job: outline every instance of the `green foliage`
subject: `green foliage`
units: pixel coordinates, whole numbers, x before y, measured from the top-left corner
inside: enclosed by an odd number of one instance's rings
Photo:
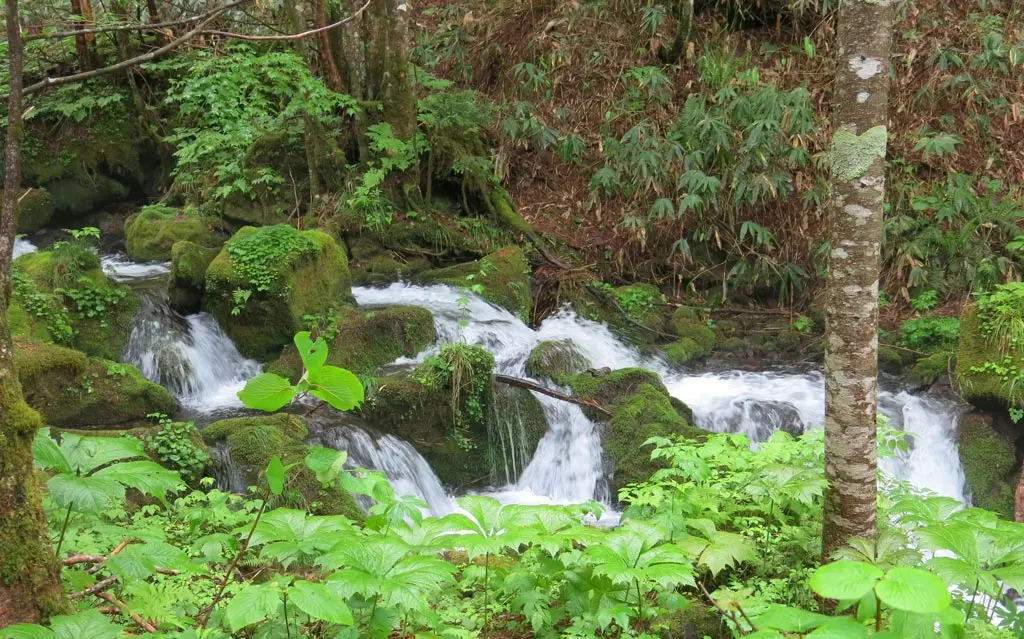
[[[263,373],[249,380],[238,396],[246,407],[267,412],[275,412],[307,393],[341,411],[352,410],[362,403],[364,396],[362,384],[353,373],[339,367],[327,365],[328,345],[322,336],[313,341],[309,332],[300,332],[295,335],[294,342],[303,363],[304,371],[297,384],[293,385],[287,379],[272,373]]]
[[[197,481],[202,477],[210,458],[204,447],[196,443],[202,441],[193,422],[176,422],[162,414],[153,414],[148,417],[157,419],[159,427],[154,433],[148,435],[143,439],[146,451],[165,467],[178,471],[183,479],[191,483]]]
[[[80,317],[87,318],[103,318],[110,312],[110,308],[124,300],[129,295],[126,291],[120,288],[103,285],[92,285],[88,278],[81,278],[79,282],[80,287],[67,289],[58,288],[55,292],[59,293],[72,302]],[[100,325],[106,325],[102,321]]]
[[[12,300],[18,303],[30,314],[45,324],[48,333],[55,343],[69,345],[76,334],[64,307],[56,297],[40,289],[36,282],[15,263],[11,269]]]
[[[453,423],[457,428],[467,428],[485,423],[486,409],[491,382],[491,375],[494,365],[494,356],[482,348],[459,342],[443,344],[438,354],[429,356],[415,371],[415,379],[426,386],[449,391]]]
[[[958,318],[952,317],[941,317],[927,314],[919,317],[906,320],[900,325],[899,334],[899,341],[902,346],[923,352],[931,352],[939,350],[950,351],[955,349],[959,338],[960,328],[960,322]]]
[[[225,246],[237,271],[256,291],[263,292],[270,291],[280,272],[304,255],[318,252],[320,248],[314,241],[291,226],[281,224],[262,228],[258,232],[244,235],[236,235]],[[244,300],[235,299],[237,304],[241,301],[244,305]]]

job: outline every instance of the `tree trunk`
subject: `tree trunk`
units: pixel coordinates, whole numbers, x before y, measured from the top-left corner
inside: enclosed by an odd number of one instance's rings
[[[86,34],[80,34],[75,36],[76,53],[78,58],[80,71],[88,71],[91,67],[89,44]],[[86,17],[86,13],[91,13],[91,8],[88,4],[88,0],[71,0],[71,8],[77,28],[82,27],[82,22]],[[88,12],[85,7],[89,7]]]
[[[383,103],[383,119],[392,126],[395,137],[407,140],[411,138],[416,129],[417,109],[409,72],[409,43],[408,16],[410,9],[405,0],[373,0],[368,17],[370,40],[373,44],[373,54],[367,56],[368,98]]]
[[[343,90],[342,80],[333,53],[327,31],[325,31],[318,34],[326,81],[327,86],[334,91],[339,92]],[[314,21],[316,28],[322,28],[328,25],[325,6],[325,0],[314,0]]]
[[[680,0],[677,9],[679,22],[674,40],[671,46],[664,53],[663,57],[664,61],[670,64],[674,64],[678,61],[690,40],[694,8],[694,4],[693,0]]]
[[[829,153],[833,192],[830,212],[831,232],[830,272],[827,287],[825,376],[826,386],[825,469],[829,484],[824,505],[823,538],[824,560],[854,537],[873,538],[876,532],[877,456],[876,448],[878,287],[883,213],[888,101],[891,12],[888,2],[853,0],[842,4],[838,15],[836,81],[834,103],[834,131]]]
[[[20,187],[22,122],[23,49],[17,0],[7,0],[6,11],[9,70],[8,122],[6,130],[3,203],[0,212],[0,550],[0,628],[14,623],[39,621],[60,610],[63,600],[59,571],[50,542],[38,484],[33,468],[32,443],[36,430],[43,424],[40,416],[25,403],[19,381],[14,370],[12,340],[7,320],[11,283],[10,272],[16,226],[17,202]]]

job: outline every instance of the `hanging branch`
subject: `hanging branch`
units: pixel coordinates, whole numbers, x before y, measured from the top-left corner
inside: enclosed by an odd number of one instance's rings
[[[55,78],[48,77],[41,81],[25,87],[23,94],[27,95],[52,87],[78,82],[95,77],[112,73],[148,62],[167,53],[204,32],[204,28],[221,14],[230,9],[253,0],[236,0],[212,12],[201,22],[190,31],[160,48],[106,67],[86,72]]]
[[[322,33],[338,27],[360,16],[371,4],[372,0],[367,0],[362,7],[352,14],[334,23],[321,27],[295,34],[271,35],[259,36],[212,30],[207,30],[202,33],[209,35],[216,35],[229,38],[250,41],[282,41],[295,40]]]
[[[224,8],[215,8],[205,13],[177,20],[154,23],[124,24],[95,27],[73,31],[67,31],[33,34],[27,35],[22,39],[26,42],[44,39],[61,39],[80,35],[110,32],[158,30],[164,28],[178,26],[204,20],[214,14],[221,12]]]
[[[494,381],[517,387],[533,391],[558,399],[584,407],[594,409],[609,418],[613,417],[611,411],[594,401],[582,399],[553,390],[529,380],[500,374],[494,374]]]

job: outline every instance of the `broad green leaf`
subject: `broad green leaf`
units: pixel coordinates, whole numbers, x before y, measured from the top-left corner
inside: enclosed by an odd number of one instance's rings
[[[318,338],[314,343],[311,339],[311,333],[307,332],[298,332],[294,337],[294,342],[304,365],[308,371],[312,371],[320,369],[326,362],[328,355],[328,348],[324,338]]]
[[[51,628],[57,639],[115,639],[123,636],[123,628],[112,623],[98,610],[91,609],[72,615],[56,616],[51,619]]]
[[[352,613],[343,599],[322,584],[305,581],[297,581],[288,589],[288,601],[312,618],[342,625],[352,625],[353,621]]]
[[[364,391],[362,385],[357,376],[345,369],[332,366],[324,366],[318,370],[310,371],[309,380],[311,385],[308,393],[326,402],[336,409],[343,411],[351,410],[361,404],[364,398]]]
[[[46,469],[55,469],[60,472],[68,473],[72,472],[71,466],[56,442],[50,435],[50,430],[48,427],[37,430],[33,443],[33,456],[36,463],[39,467]]]
[[[246,407],[267,412],[274,412],[290,403],[295,396],[295,390],[287,379],[272,373],[263,373],[250,379],[243,390],[238,392],[238,397]]]
[[[117,463],[101,469],[91,477],[112,480],[125,486],[138,490],[144,494],[154,496],[164,502],[167,492],[175,492],[183,489],[187,486],[176,471],[169,470],[152,461],[134,461]]]
[[[101,437],[81,436],[69,433],[63,433],[60,448],[74,472],[84,474],[112,462],[127,459],[146,456],[142,443],[134,437]]]
[[[881,601],[894,609],[917,613],[938,613],[951,605],[951,597],[946,584],[937,575],[921,569],[906,567],[896,567],[891,569],[875,587],[875,592]]]
[[[281,603],[281,591],[275,587],[266,584],[254,585],[249,584],[232,597],[225,609],[225,621],[230,630],[237,631],[252,624],[257,623],[275,615]]]
[[[864,624],[850,617],[837,617],[829,620],[825,622],[811,633],[807,635],[807,639],[862,639],[870,636],[870,632]]]
[[[107,560],[106,567],[124,583],[145,579],[155,574],[156,566],[152,558],[145,551],[143,547],[133,544],[120,553]]]
[[[753,619],[756,627],[760,628],[778,630],[789,632],[807,632],[818,627],[830,619],[830,617],[796,608],[773,604],[768,606],[767,610]]]
[[[266,476],[271,493],[275,495],[282,495],[285,479],[285,469],[279,457],[275,455],[270,461],[266,470]]]
[[[1008,586],[1013,588],[1019,592],[1024,592],[1024,566],[1019,565],[996,569],[993,573]]]
[[[872,589],[875,585],[884,575],[883,570],[869,563],[850,561],[837,561],[819,567],[811,577],[810,586],[816,593],[825,598],[840,600],[852,600],[859,599]]]
[[[347,460],[347,451],[342,451],[320,446],[312,446],[308,450],[305,460],[306,465],[314,472],[317,480],[324,484],[332,483],[337,476],[341,473]]]
[[[96,513],[103,509],[110,501],[124,498],[124,487],[119,483],[113,480],[101,477],[82,477],[64,473],[57,475],[49,479],[47,483],[49,492],[54,502],[58,507],[71,509],[79,512]]]
[[[56,635],[50,629],[34,624],[16,624],[0,629],[0,639],[55,639]]]
[[[971,592],[977,587],[981,592],[995,596],[997,593],[998,584],[991,574],[961,559],[949,557],[935,557],[927,562],[927,568],[951,585],[961,587]]]

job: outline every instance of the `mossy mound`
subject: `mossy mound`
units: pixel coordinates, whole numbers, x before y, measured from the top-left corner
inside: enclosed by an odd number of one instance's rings
[[[110,360],[118,360],[129,338],[132,320],[140,305],[139,297],[130,288],[120,285],[104,274],[97,257],[84,249],[76,249],[72,260],[56,251],[43,251],[26,254],[16,259],[16,265],[34,282],[37,310],[47,306],[44,315],[66,309],[67,318],[74,332],[69,345],[89,355]],[[72,275],[70,270],[77,270],[77,275]]]
[[[127,218],[124,227],[127,253],[133,260],[142,262],[172,259],[172,249],[175,242],[186,241],[207,248],[216,248],[223,244],[224,238],[219,231],[220,222],[216,218],[204,217],[192,212],[161,205],[152,205],[143,208],[137,213]]]
[[[432,312],[421,307],[397,305],[378,310],[364,310],[345,307],[336,312],[334,322],[326,329],[336,333],[328,348],[328,363],[359,373],[370,373],[382,366],[393,362],[400,357],[414,357],[438,339]],[[301,372],[301,360],[294,345],[286,347],[280,358],[270,365],[270,370],[286,377],[297,378]]]
[[[950,353],[940,352],[919,359],[914,365],[910,374],[910,380],[913,384],[923,386],[928,386],[932,384],[940,378],[948,374],[951,356]]]
[[[370,425],[382,431],[392,433],[410,442],[430,464],[444,485],[457,490],[486,485],[491,475],[491,453],[488,449],[488,414],[492,393],[493,356],[481,348],[464,344],[446,344],[439,355],[430,357],[411,374],[399,373],[381,378],[375,391],[368,394],[372,399],[363,404],[362,413]]]
[[[171,270],[168,282],[168,293],[170,305],[179,313],[188,314],[197,312],[200,308],[205,287],[206,273],[208,267],[218,254],[218,249],[201,246],[190,241],[183,241],[174,242],[171,251]]]
[[[956,356],[955,378],[962,396],[969,401],[995,400],[1006,406],[1024,406],[1024,344],[1004,343],[985,327],[983,312],[977,303],[965,307],[960,319],[960,339]],[[1024,303],[1024,290],[1018,294],[1020,299]]]
[[[307,450],[308,425],[303,418],[289,414],[281,413],[272,415],[227,419],[212,423],[202,431],[203,440],[212,447],[222,442],[226,445],[234,463],[244,474],[248,485],[266,487],[264,471],[273,457],[278,456],[285,465],[295,464],[289,472],[284,495],[284,505],[307,509],[318,515],[343,515],[355,520],[362,520],[365,516],[350,493],[340,491],[337,487],[323,488],[313,473],[303,463]]]
[[[964,469],[967,486],[970,492],[973,505],[995,512],[1012,521],[1014,512],[1014,494],[1017,482],[1015,470],[1016,464],[1016,451],[1013,439],[1000,433],[994,428],[991,416],[972,412],[960,419],[957,439],[959,456]]]
[[[685,405],[671,397],[656,374],[643,369],[633,368],[616,370],[599,377],[585,373],[570,379],[570,386],[577,397],[598,401],[612,412],[611,421],[606,421],[602,431],[602,444],[606,464],[611,468],[607,476],[613,497],[627,484],[648,479],[661,465],[650,459],[650,448],[641,445],[648,439],[657,436],[681,436],[689,438],[702,438],[707,432],[690,425],[691,414]],[[606,418],[586,409],[592,418]]]
[[[8,308],[8,324],[13,338],[31,342],[49,343],[54,341],[52,335],[43,319],[30,312],[17,302],[12,302]]]
[[[526,373],[530,376],[536,378],[549,379],[558,384],[565,385],[571,376],[581,373],[588,367],[589,363],[587,359],[571,341],[566,340],[540,342],[530,353],[525,364]]]
[[[523,322],[529,322],[532,308],[531,269],[521,248],[514,245],[500,249],[474,262],[469,262],[450,267],[425,271],[416,276],[416,281],[427,283],[442,283],[457,287],[469,288],[491,303],[504,308],[517,315]]]
[[[17,207],[18,221],[16,229],[16,233],[33,233],[48,225],[54,214],[54,201],[49,191],[44,188],[32,188],[20,198]]]
[[[548,422],[542,405],[536,396],[528,390],[504,384],[495,384],[488,415],[488,451],[491,461],[492,474],[490,479],[493,485],[508,485],[516,482],[531,460],[540,441],[548,430]]]
[[[17,342],[15,352],[15,365],[27,402],[43,415],[49,425],[68,428],[84,428],[111,427],[135,424],[152,412],[171,413],[177,408],[177,402],[165,389],[145,379],[136,367],[97,358],[90,358],[78,351],[50,344]]]
[[[672,343],[666,346],[664,350],[664,356],[672,365],[682,366],[704,357],[710,354],[712,349],[690,338],[683,338]]]
[[[351,300],[350,277],[345,254],[330,236],[320,231],[298,231],[288,225],[256,228],[245,227],[229,240],[207,269],[203,307],[217,318],[243,354],[266,361],[280,354],[280,348],[291,342],[295,333],[305,329],[307,315],[325,316],[332,307]],[[248,299],[239,299],[239,292],[246,292]]]

